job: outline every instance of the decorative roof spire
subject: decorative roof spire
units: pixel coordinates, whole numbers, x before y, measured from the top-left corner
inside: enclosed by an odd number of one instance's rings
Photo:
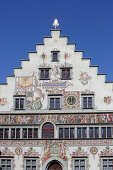
[[[59,20],[55,19],[53,25],[55,27],[55,31],[59,25],[58,21]]]

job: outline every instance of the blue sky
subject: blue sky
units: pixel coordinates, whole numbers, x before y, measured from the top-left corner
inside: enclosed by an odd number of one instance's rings
[[[35,51],[35,43],[43,43],[43,36],[50,36],[50,29],[54,29],[52,25],[55,18],[58,18],[60,26],[58,28],[62,30],[61,35],[69,35],[69,42],[76,43],[76,50],[84,50],[84,57],[91,57],[91,65],[99,65],[99,73],[107,73],[107,81],[113,81],[113,19],[113,0],[59,0],[55,1],[51,0],[0,0],[0,82],[2,83],[6,82],[6,75],[13,75],[13,68],[22,66],[20,60],[28,58],[28,51]]]

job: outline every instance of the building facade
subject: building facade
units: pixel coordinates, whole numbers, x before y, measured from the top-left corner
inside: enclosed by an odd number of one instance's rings
[[[113,120],[113,82],[106,82],[106,75],[98,73],[98,66],[90,66],[90,58],[83,58],[83,51],[77,51],[75,48],[75,44],[68,44],[68,36],[61,36],[61,30],[51,30],[51,37],[44,37],[44,44],[36,44],[36,52],[29,52],[29,60],[21,60],[21,68],[14,68],[14,76],[7,76],[7,84],[0,84],[0,149],[1,153],[0,158],[0,165],[3,170],[93,170],[91,169],[100,170],[113,170],[113,126],[112,128]]]

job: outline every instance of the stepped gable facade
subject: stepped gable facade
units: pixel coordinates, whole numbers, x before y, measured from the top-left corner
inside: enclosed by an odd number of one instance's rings
[[[83,51],[77,51],[74,43],[68,43],[68,36],[61,36],[61,30],[51,30],[51,37],[44,37],[44,44],[36,44],[36,52],[29,52],[28,60],[21,60],[21,68],[14,68],[14,76],[7,76],[7,84],[0,84],[0,165],[3,170],[93,170],[91,169],[100,170],[109,170],[113,169],[113,126],[112,128],[113,120],[113,82],[106,82],[106,74],[98,74],[98,66],[92,66],[90,63],[90,58],[83,58]]]

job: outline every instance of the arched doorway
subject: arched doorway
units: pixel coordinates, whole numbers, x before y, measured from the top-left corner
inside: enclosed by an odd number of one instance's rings
[[[63,170],[62,167],[58,162],[54,161],[49,165],[47,170]]]

